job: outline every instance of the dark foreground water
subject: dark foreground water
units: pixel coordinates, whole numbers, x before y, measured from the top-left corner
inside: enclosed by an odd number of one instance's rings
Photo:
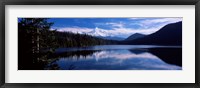
[[[45,65],[43,69],[47,69],[68,70],[181,70],[182,68],[182,47],[180,46],[165,46],[135,45],[103,45],[99,46],[94,46],[78,48],[62,48],[56,49],[56,53],[52,55],[47,57],[49,61],[47,65]]]

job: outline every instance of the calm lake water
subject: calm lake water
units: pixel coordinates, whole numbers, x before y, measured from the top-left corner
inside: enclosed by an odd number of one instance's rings
[[[57,58],[56,59],[48,64],[45,68],[46,69],[52,69],[69,70],[181,70],[182,68],[182,47],[180,46],[163,46],[143,45],[98,45],[100,46],[95,46],[76,48],[77,47],[71,48],[62,48],[56,49],[56,53],[51,57]]]

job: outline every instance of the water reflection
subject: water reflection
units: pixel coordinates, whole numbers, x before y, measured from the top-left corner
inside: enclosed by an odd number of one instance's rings
[[[177,50],[181,50],[181,48],[177,48],[173,49],[169,48],[161,48],[163,47],[156,48],[150,47],[152,48],[135,48],[131,47],[123,49],[121,48],[115,48],[111,47],[107,48],[98,48],[92,47],[94,48],[88,48],[88,47],[85,49],[74,49],[67,49],[60,50],[63,52],[58,52],[50,56],[52,58],[57,58],[57,59],[48,64],[44,69],[52,69],[71,70],[181,70],[182,68],[181,66],[175,63],[176,64],[168,63],[167,60],[163,60],[162,58],[163,58],[168,59],[170,58],[174,60],[181,57],[177,57],[175,58],[173,57],[168,57],[171,51],[173,51],[177,52]],[[155,55],[158,54],[159,50],[164,51],[168,50],[167,52],[162,52],[162,55],[159,53],[160,55]],[[179,61],[175,61],[181,63],[183,63]],[[167,54],[165,56],[163,53]],[[180,56],[182,55],[176,54]]]

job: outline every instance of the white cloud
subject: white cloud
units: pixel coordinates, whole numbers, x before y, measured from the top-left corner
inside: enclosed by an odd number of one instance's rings
[[[73,27],[65,27],[61,28],[59,28],[56,30],[62,32],[66,32],[79,33],[81,34],[90,32],[94,29],[87,28]],[[54,30],[56,29],[51,29]]]
[[[105,26],[105,25],[114,27],[123,28],[124,27],[124,23],[122,22],[117,23],[113,22],[108,22],[104,23],[93,23],[97,26]]]
[[[106,23],[106,25],[110,25],[114,27],[123,28],[124,27],[124,23],[120,22],[120,23],[109,22],[111,23]]]
[[[141,21],[140,23],[146,26],[147,26],[160,23],[163,24],[167,25],[165,24],[173,23],[177,22],[182,21],[182,18],[160,18],[158,19],[149,19]]]
[[[137,17],[133,18],[128,18],[131,20],[138,20],[147,19],[147,17]]]
[[[181,16],[180,18],[151,18],[153,19],[147,18],[130,18],[130,20],[132,20],[131,26],[132,25],[138,25],[144,28],[148,28],[154,26],[163,26],[170,23],[174,23],[177,22],[182,21],[182,20]],[[142,19],[139,21],[134,21],[137,19]]]
[[[107,30],[109,29],[95,28],[89,28],[73,27],[68,27],[58,28],[58,31],[64,32],[64,31],[68,32],[84,34],[88,34],[94,36],[105,36],[103,37],[110,36],[114,36],[127,38],[129,36],[135,33],[147,34],[147,35],[155,32],[162,28],[164,26],[170,23],[174,23],[177,22],[182,21],[182,18],[158,18],[152,19],[136,18],[129,18],[134,21],[129,24],[130,25],[140,25],[140,27],[138,28],[126,28],[124,23],[120,22],[116,23],[112,22],[102,23],[95,23],[95,25],[108,25],[112,26],[112,29]],[[144,20],[134,22],[135,19],[142,19]]]

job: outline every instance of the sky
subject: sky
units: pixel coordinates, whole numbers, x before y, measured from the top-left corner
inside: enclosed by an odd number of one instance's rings
[[[47,20],[50,22],[54,22],[54,24],[51,28],[51,30],[55,30],[63,32],[65,31],[70,32],[84,34],[86,34],[94,36],[101,36],[106,37],[108,36],[113,37],[117,37],[126,38],[131,35],[135,33],[139,33],[147,35],[155,32],[162,28],[164,26],[168,24],[177,22],[182,21],[182,18],[168,18],[164,17],[156,18],[144,18],[139,17],[135,18],[51,18]]]

